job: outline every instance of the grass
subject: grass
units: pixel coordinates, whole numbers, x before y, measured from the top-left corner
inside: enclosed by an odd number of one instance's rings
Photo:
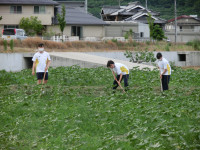
[[[45,47],[46,50],[50,52],[55,51],[61,52],[74,51],[123,51],[127,50],[132,51],[145,51],[143,50],[147,49],[150,51],[168,51],[170,47],[170,51],[192,51],[196,50],[195,47],[190,44],[179,43],[176,45],[172,43],[168,43],[163,41],[161,42],[154,42],[156,43],[148,42],[137,42],[133,40],[129,40],[128,42],[122,42],[115,40],[106,41],[100,42],[89,42],[83,41],[67,42],[61,43],[63,42],[55,42],[46,40],[42,40],[39,38],[29,38],[22,41],[16,40],[14,40],[14,51],[15,52],[35,52],[39,43],[44,43]],[[0,39],[0,52],[4,53],[3,48],[3,40]],[[5,52],[13,52],[13,51],[9,50],[7,51]]]
[[[173,72],[170,84],[170,90],[161,95],[160,90],[160,85],[157,70],[151,71],[147,69],[139,70],[135,68],[131,70],[129,83],[131,89],[125,94],[119,89],[114,95],[111,90],[113,80],[112,73],[107,68],[82,69],[76,66],[71,67],[61,67],[56,69],[50,68],[49,71],[50,79],[48,84],[44,86],[45,92],[41,93],[41,86],[36,85],[36,78],[31,75],[31,70],[25,70],[15,73],[0,71],[0,116],[1,120],[0,125],[0,149],[41,150],[41,149],[58,150],[74,149],[89,150],[105,150],[119,149],[124,150],[140,149],[173,150],[194,150],[200,149],[200,113],[199,109],[200,105],[200,85],[200,70],[189,69],[185,70],[179,68]]]

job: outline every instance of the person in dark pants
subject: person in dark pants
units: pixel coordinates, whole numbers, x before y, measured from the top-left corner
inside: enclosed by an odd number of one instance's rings
[[[115,63],[111,60],[110,59],[107,63],[107,67],[110,68],[113,74],[114,78],[113,86],[113,90],[117,89],[117,88],[120,84],[123,79],[124,81],[124,86],[126,89],[124,90],[127,90],[128,84],[129,75],[129,71],[128,67],[123,64],[119,63]],[[117,75],[114,74],[116,73]]]
[[[158,65],[160,72],[160,77],[162,81],[162,87],[163,91],[166,90],[170,89],[169,88],[169,85],[168,87],[169,83],[171,74],[171,68],[169,62],[164,58],[163,58],[161,53],[157,53],[157,56],[156,56],[158,60]]]
[[[32,59],[33,63],[32,71],[32,75],[35,75],[35,71],[36,69],[37,80],[37,84],[41,84],[41,80],[42,82],[43,78],[45,78],[44,81],[45,85],[47,83],[48,79],[48,69],[50,65],[51,60],[50,57],[49,52],[48,54],[45,50],[44,52],[44,44],[42,44],[42,43],[38,45],[38,52],[36,53],[35,54]],[[45,74],[45,77],[44,76]]]

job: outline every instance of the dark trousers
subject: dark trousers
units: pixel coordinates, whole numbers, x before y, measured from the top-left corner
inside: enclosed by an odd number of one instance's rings
[[[124,87],[127,87],[128,85],[129,74],[125,75],[123,75],[122,78],[121,82],[123,79],[124,81]],[[113,85],[114,85],[113,89],[115,89],[119,86],[116,80],[114,80]],[[120,76],[121,75],[117,75],[116,77],[119,82]]]
[[[162,75],[162,83],[163,91],[166,90],[170,89],[169,88],[168,86],[170,79],[170,75]]]

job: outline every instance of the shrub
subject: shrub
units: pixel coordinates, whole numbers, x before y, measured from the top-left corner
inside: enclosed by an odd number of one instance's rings
[[[168,43],[165,47],[165,51],[170,51],[169,45]]]
[[[5,52],[7,49],[7,40],[3,40],[3,44]]]
[[[14,48],[14,40],[12,40],[14,39],[10,40],[10,48],[13,52]]]
[[[186,45],[191,46],[195,49],[193,50],[200,50],[200,40],[196,39],[197,40],[190,41],[186,43]]]

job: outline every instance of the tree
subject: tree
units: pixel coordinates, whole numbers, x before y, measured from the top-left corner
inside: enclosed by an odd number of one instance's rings
[[[151,14],[149,12],[148,15],[147,19],[149,27],[150,33],[150,40],[154,39],[153,38],[153,33],[154,23],[154,19],[153,19]]]
[[[42,34],[44,28],[43,25],[42,25],[40,20],[38,20],[38,17],[34,17],[32,16],[29,18],[24,18],[24,17],[21,19],[19,24],[20,28],[24,29],[26,31],[27,35],[34,36],[32,35],[38,34],[36,35]]]
[[[2,20],[2,16],[0,16],[0,20]]]
[[[153,32],[152,36],[154,40],[156,40],[160,41],[166,38],[164,34],[164,32],[160,26],[159,25],[155,25],[153,28]]]
[[[57,16],[59,24],[60,29],[62,33],[62,43],[63,41],[63,32],[66,25],[65,16],[66,14],[65,5],[62,5],[62,7],[61,14],[58,13]]]
[[[160,26],[158,25],[154,25],[154,20],[151,15],[150,13],[148,14],[149,16],[147,19],[149,25],[150,33],[150,39],[153,40],[151,39],[160,41],[163,40],[165,38],[166,38],[164,34],[164,32]]]

